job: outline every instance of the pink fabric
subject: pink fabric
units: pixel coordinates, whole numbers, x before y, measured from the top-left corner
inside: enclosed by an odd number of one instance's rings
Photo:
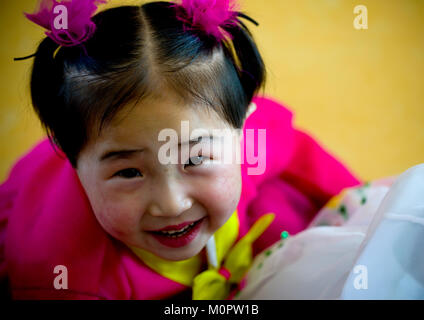
[[[217,0],[213,1],[207,0],[178,0],[174,6],[180,5],[185,10],[182,12],[177,12],[177,19],[185,23],[183,27],[186,29],[200,29],[207,34],[212,36],[219,41],[221,41],[227,37],[232,40],[232,35],[228,33],[224,33],[221,29],[223,27],[233,26],[237,25],[237,10],[239,10],[239,5],[233,0]]]
[[[0,186],[0,278],[8,275],[14,299],[166,299],[183,292],[188,288],[156,273],[143,264],[126,246],[107,235],[96,220],[84,191],[73,168],[63,155],[57,156],[48,141],[44,140],[14,166],[7,181]],[[248,165],[242,165],[242,193],[238,208],[240,223],[239,237],[245,234],[253,222],[261,215],[268,212],[275,212],[277,217],[265,234],[255,242],[255,252],[263,249],[269,244],[279,239],[281,231],[286,230],[292,233],[302,230],[331,196],[336,194],[343,188],[361,183],[343,165],[325,151],[308,135],[291,127],[292,113],[279,103],[268,98],[256,97],[257,109],[246,122],[245,128],[267,128],[267,165],[265,173],[259,176],[247,175]],[[55,265],[65,265],[68,270],[68,290],[54,290],[53,281],[56,276],[53,272]]]
[[[219,271],[220,274],[225,277],[226,280],[229,280],[231,276],[231,272],[227,269],[225,267],[221,267]]]
[[[58,44],[64,46],[73,46],[78,45],[86,41],[95,33],[96,26],[92,20],[91,22],[91,17],[97,9],[97,6],[102,3],[106,3],[106,0],[66,0],[61,2],[54,0],[40,0],[38,11],[32,14],[25,13],[25,16],[31,21],[39,25],[48,30],[44,33]],[[54,11],[54,8],[61,8],[58,6],[62,6],[66,7],[66,12],[65,16],[67,28],[61,29],[56,29],[55,22],[62,10]]]

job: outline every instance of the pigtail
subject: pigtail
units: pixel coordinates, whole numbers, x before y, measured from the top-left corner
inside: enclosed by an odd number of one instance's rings
[[[232,44],[236,55],[228,52],[228,47],[226,47],[227,53],[233,56],[233,60],[239,72],[240,81],[246,94],[246,100],[250,103],[253,97],[264,84],[265,84],[266,76],[265,66],[261,56],[251,33],[244,23],[238,19],[238,25],[234,26],[227,26],[223,28],[232,35]],[[238,11],[238,16],[248,20],[258,26],[258,23],[246,15]]]
[[[31,75],[30,87],[31,89],[31,97],[33,108],[39,118],[44,129],[55,151],[57,151],[56,146],[60,146],[54,134],[56,128],[50,126],[56,123],[60,118],[60,112],[62,111],[61,104],[59,100],[59,95],[60,87],[63,82],[63,74],[61,69],[55,59],[54,56],[60,46],[48,37],[46,37],[40,43],[34,56],[34,60]]]

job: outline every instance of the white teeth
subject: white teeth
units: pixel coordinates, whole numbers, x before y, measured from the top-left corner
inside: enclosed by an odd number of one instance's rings
[[[164,234],[164,235],[176,237],[176,236],[178,236],[173,234],[178,234],[188,230],[189,228],[193,227],[195,223],[191,223],[193,224],[188,225],[183,228],[179,230],[165,231],[160,231],[160,233]]]

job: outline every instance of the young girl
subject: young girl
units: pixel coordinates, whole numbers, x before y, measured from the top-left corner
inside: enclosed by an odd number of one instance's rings
[[[99,1],[74,0],[58,2],[43,1],[38,12],[26,17],[49,30],[35,53],[31,82],[31,93],[34,108],[49,136],[16,163],[0,191],[1,240],[0,245],[0,277],[7,280],[12,298],[120,299],[160,299],[173,298],[230,299],[250,266],[251,257],[278,240],[282,231],[294,234],[304,229],[322,206],[342,189],[361,183],[343,165],[319,146],[309,135],[292,127],[292,113],[275,100],[257,95],[265,80],[265,65],[244,20],[257,24],[228,1],[151,2],[138,6],[123,6],[106,10],[89,19]],[[252,163],[223,163],[219,147],[210,152],[209,144],[221,140],[212,134],[215,129],[228,130],[237,139],[230,152],[259,156],[265,163],[263,172],[251,175]],[[178,163],[165,163],[159,158],[165,140],[172,150],[190,149],[190,155],[178,153]],[[266,129],[266,149],[244,137],[249,130]],[[178,133],[176,141],[160,138],[163,128]],[[182,123],[189,123],[190,138],[182,134]],[[198,128],[206,131],[205,135],[193,135]]]

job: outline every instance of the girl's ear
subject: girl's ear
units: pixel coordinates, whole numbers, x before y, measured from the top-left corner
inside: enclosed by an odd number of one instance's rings
[[[247,110],[245,118],[243,122],[243,128],[246,120],[256,109],[257,108],[255,103],[253,102],[248,106],[248,110]]]
[[[245,121],[256,109],[256,105],[253,101],[249,106],[246,114]]]

